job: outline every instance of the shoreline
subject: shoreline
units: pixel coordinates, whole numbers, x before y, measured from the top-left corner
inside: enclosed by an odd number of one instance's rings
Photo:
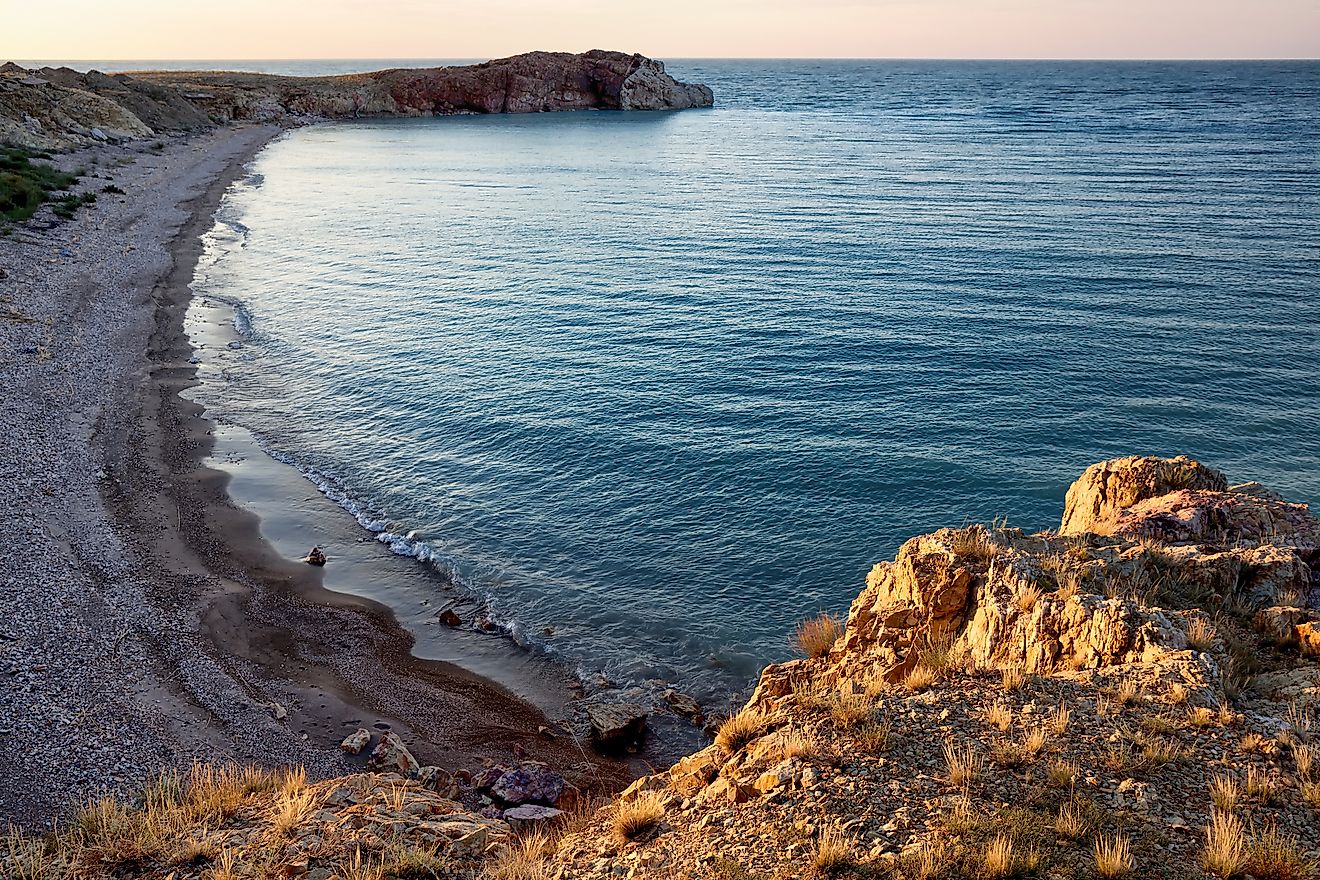
[[[0,358],[0,377],[22,384],[26,367],[76,385],[99,398],[94,420],[73,400],[56,412],[37,381],[32,399],[12,413],[54,446],[83,444],[93,464],[83,475],[91,492],[69,493],[59,511],[47,509],[50,492],[31,486],[43,475],[44,458],[0,463],[34,515],[27,531],[72,548],[73,568],[41,585],[12,561],[0,573],[5,596],[28,602],[10,621],[31,617],[31,633],[0,632],[0,660],[63,654],[58,661],[26,664],[36,688],[12,688],[0,699],[3,739],[45,735],[74,750],[82,739],[93,752],[130,749],[120,772],[94,779],[35,772],[40,749],[7,749],[1,768],[0,816],[21,826],[46,826],[78,801],[104,792],[133,790],[151,773],[197,758],[305,765],[314,777],[350,772],[364,761],[340,755],[337,742],[358,726],[391,725],[422,762],[452,770],[527,756],[553,765],[580,787],[601,792],[622,788],[634,775],[625,762],[593,755],[537,708],[504,687],[452,664],[412,657],[413,639],[390,609],[374,601],[325,589],[322,572],[281,556],[262,535],[260,518],[228,499],[229,475],[208,465],[214,430],[201,405],[180,395],[199,382],[185,323],[195,266],[223,195],[253,157],[283,130],[269,126],[232,126],[172,140],[155,157],[132,145],[86,151],[124,171],[127,194],[111,207],[94,206],[71,223],[21,233],[0,244],[4,295],[19,308],[55,312],[48,320],[22,321],[47,328],[45,344],[14,343],[15,359]],[[70,323],[55,295],[65,276],[81,278],[88,303],[115,298],[111,333],[87,333],[106,364],[90,371],[48,368],[66,346],[84,353],[82,333],[69,345]],[[58,271],[42,273],[39,251],[52,238],[125,255],[129,284],[111,289],[94,277],[103,266],[64,246]],[[104,662],[129,667],[110,677],[85,660],[70,694],[53,693],[41,686],[49,671],[74,666],[105,643],[104,628],[121,630]],[[48,614],[53,603],[74,616],[90,638],[74,638]],[[33,548],[17,558],[58,572],[58,561]],[[171,225],[147,201],[175,197]],[[75,728],[66,739],[47,715]],[[144,742],[137,750],[123,740],[125,729]],[[90,729],[85,717],[92,711],[107,718]],[[84,437],[69,437],[69,422],[86,428]]]

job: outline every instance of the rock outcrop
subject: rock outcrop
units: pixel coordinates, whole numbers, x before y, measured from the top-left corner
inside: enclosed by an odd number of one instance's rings
[[[638,55],[595,50],[580,54],[533,52],[474,65],[418,69],[396,69],[333,77],[297,77],[242,73],[161,71],[110,75],[54,67],[31,71],[9,64],[0,69],[0,140],[48,150],[90,142],[93,127],[113,138],[145,137],[160,132],[184,131],[238,119],[283,123],[329,118],[542,112],[593,109],[626,110],[672,110],[712,106],[714,97],[709,87],[679,82],[669,75],[661,62]]]

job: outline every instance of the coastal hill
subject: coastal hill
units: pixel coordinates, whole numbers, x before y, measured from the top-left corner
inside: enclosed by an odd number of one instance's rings
[[[541,112],[592,109],[629,110],[669,110],[712,106],[714,97],[709,87],[679,82],[665,72],[663,63],[635,54],[595,50],[580,54],[533,52],[473,65],[415,69],[396,69],[341,76],[299,77],[244,73],[153,71],[109,75],[57,67],[28,70],[11,63],[0,66],[0,141],[37,149],[62,149],[98,141],[147,137],[158,132],[185,131],[236,120],[286,123],[327,118]]]
[[[804,659],[766,667],[747,705],[720,724],[713,744],[665,770],[639,779],[612,802],[592,804],[544,765],[417,769],[388,735],[376,744],[372,767],[354,776],[309,783],[302,773],[205,768],[165,777],[133,805],[105,801],[78,812],[65,830],[45,840],[11,837],[9,864],[29,867],[21,876],[401,878],[480,876],[495,878],[785,878],[807,876],[929,878],[1314,878],[1320,850],[1320,520],[1255,482],[1231,485],[1222,473],[1192,460],[1129,457],[1092,465],[1070,488],[1059,529],[1033,534],[999,524],[945,529],[907,541],[893,560],[876,564],[844,622],[827,615],[805,622],[797,635]]]

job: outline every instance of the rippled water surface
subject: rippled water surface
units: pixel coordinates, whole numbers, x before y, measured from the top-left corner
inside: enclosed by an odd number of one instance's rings
[[[429,558],[483,596],[524,641],[551,649],[586,672],[676,679],[702,697],[742,686],[764,661],[784,657],[794,621],[821,608],[844,612],[869,567],[914,533],[1002,515],[1033,530],[1057,523],[1065,487],[1087,463],[1118,454],[1189,452],[1241,479],[1260,479],[1301,500],[1320,500],[1320,65],[859,62],[681,62],[672,72],[714,86],[718,108],[673,114],[592,113],[365,122],[300,128],[266,149],[224,207],[217,242],[229,244],[198,288],[242,303],[251,326],[217,409],[350,498],[397,549]]]

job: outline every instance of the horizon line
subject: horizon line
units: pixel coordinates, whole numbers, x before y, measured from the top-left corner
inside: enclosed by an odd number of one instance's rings
[[[806,56],[753,56],[688,56],[678,55],[664,56],[633,53],[659,61],[921,61],[944,62],[955,61],[978,62],[1182,62],[1216,63],[1251,62],[1320,62],[1320,57],[1282,56],[1201,57],[1195,56],[1142,57],[1132,56],[1060,57],[1029,56],[1011,57],[939,56]],[[445,58],[440,56],[320,56],[294,57],[214,57],[210,58],[122,57],[22,59],[26,61],[102,62],[148,61],[167,62],[195,61],[200,62],[282,62],[409,61],[426,60],[441,61],[496,60],[539,51],[556,52],[565,50],[529,50],[511,55],[478,56]],[[11,63],[22,64],[18,59]]]

